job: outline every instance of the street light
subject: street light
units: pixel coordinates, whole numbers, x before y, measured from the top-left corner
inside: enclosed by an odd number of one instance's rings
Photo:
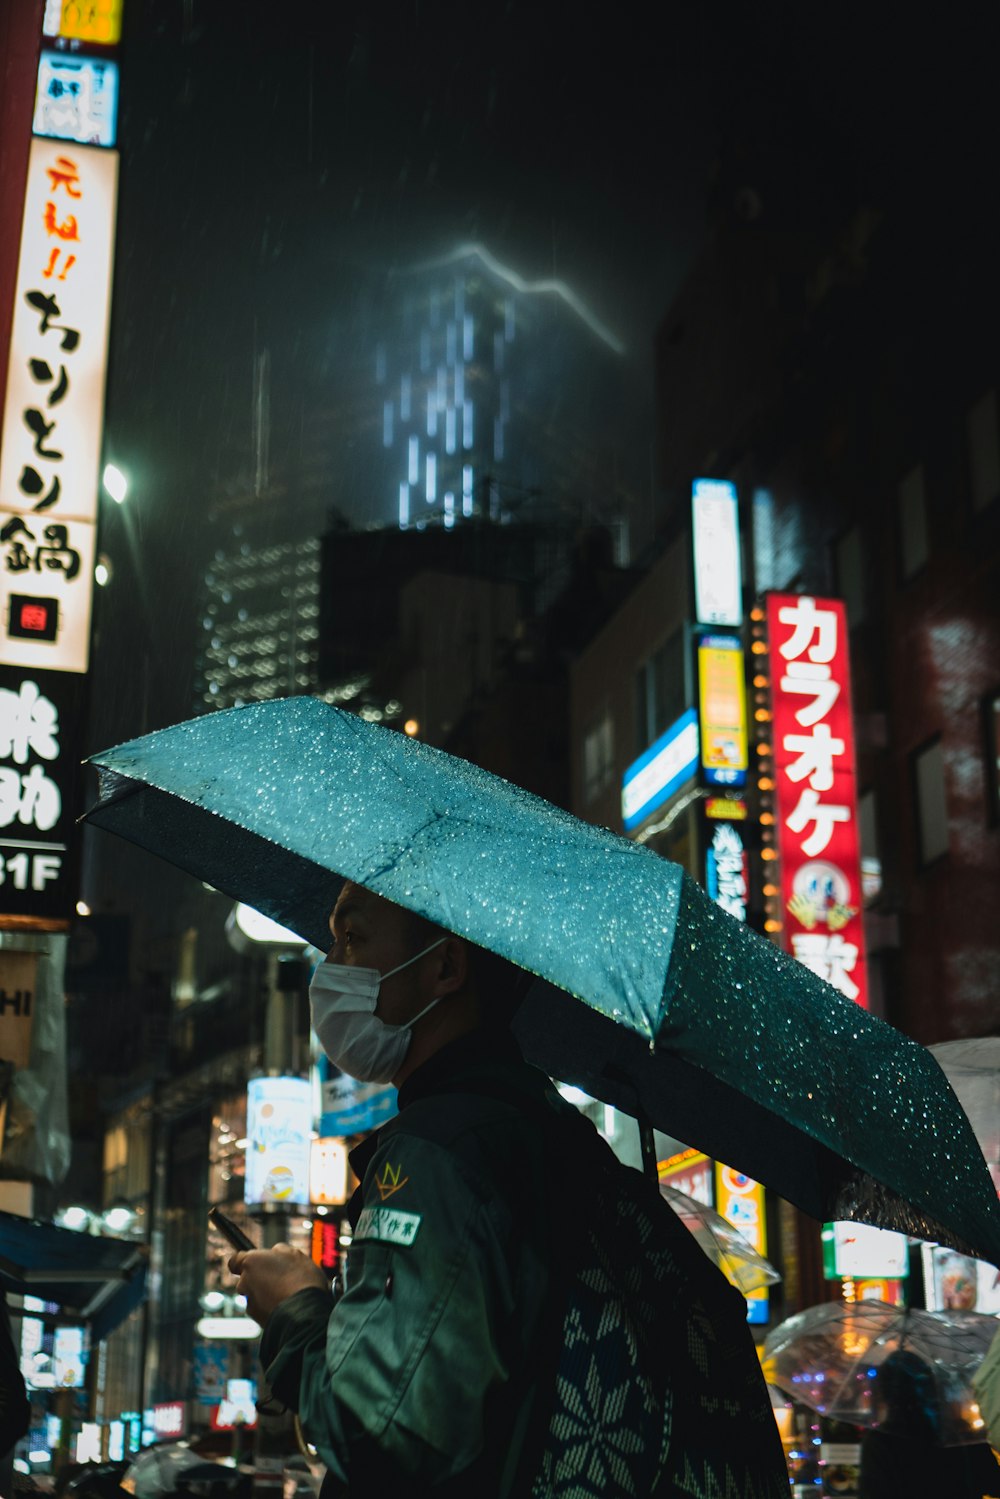
[[[103,482],[106,491],[113,501],[120,505],[125,501],[128,490],[128,483],[125,475],[115,464],[109,463],[104,467]]]

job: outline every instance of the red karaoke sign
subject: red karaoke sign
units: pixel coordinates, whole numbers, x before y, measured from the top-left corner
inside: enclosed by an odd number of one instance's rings
[[[775,800],[783,914],[783,945],[800,961],[849,998],[868,1009],[868,991],[864,943],[855,759],[846,614],[842,601],[772,593],[767,600],[767,610],[775,769]]]

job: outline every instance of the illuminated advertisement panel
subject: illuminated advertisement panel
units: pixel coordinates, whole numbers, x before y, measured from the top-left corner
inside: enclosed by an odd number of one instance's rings
[[[782,911],[782,941],[786,949],[828,983],[865,1008],[869,1007],[862,913],[860,849],[846,613],[842,601],[772,593],[767,600],[768,653],[771,690],[776,822]]]
[[[908,1274],[908,1246],[906,1236],[897,1232],[879,1229],[861,1222],[839,1221],[824,1224],[822,1235],[824,1270],[826,1279],[849,1278],[905,1278]]]
[[[84,678],[72,672],[29,672],[0,665],[0,903],[5,914],[60,919],[75,905],[75,868],[70,854],[79,797]]]
[[[318,1138],[312,1141],[310,1172],[310,1198],[312,1203],[324,1205],[342,1205],[347,1201],[348,1163],[347,1147],[343,1139],[329,1138]]]
[[[743,621],[740,544],[737,495],[735,486],[731,482],[703,478],[694,480],[692,491],[692,520],[696,618],[700,624],[738,627]]]
[[[744,657],[741,643],[733,636],[704,635],[700,639],[697,647],[702,771],[705,784],[716,787],[742,787],[746,784],[748,761],[748,741]]]
[[[112,147],[116,141],[118,90],[118,64],[112,60],[68,52],[42,51],[39,63],[33,130],[34,135],[71,141],[84,145]]]
[[[710,1207],[714,1207],[713,1178],[713,1163],[709,1157],[693,1148],[686,1148],[674,1156],[657,1163],[658,1177],[660,1183],[682,1192],[696,1201]]]
[[[324,1054],[319,1054],[314,1071],[319,1093],[319,1132],[322,1137],[341,1137],[370,1132],[398,1113],[396,1089],[384,1084],[360,1082],[339,1071]]]
[[[98,485],[102,437],[118,160],[115,152],[36,138],[31,144],[15,298],[0,457],[0,657],[4,664],[40,669],[85,672],[88,664]]]
[[[925,1242],[921,1246],[923,1272],[927,1309],[937,1311],[974,1311],[985,1315],[1000,1316],[1000,1272],[997,1267],[975,1259],[950,1248]]]
[[[762,1257],[766,1257],[767,1242],[764,1189],[758,1182],[731,1167],[716,1162],[716,1209],[723,1218],[741,1233]],[[747,1296],[747,1321],[753,1324],[766,1323],[768,1312],[768,1293],[765,1288],[751,1293]]]
[[[705,817],[705,888],[711,899],[739,921],[746,922],[749,893],[748,861],[743,832],[739,824]]]
[[[694,708],[685,713],[638,758],[624,773],[622,789],[622,814],[625,830],[630,831],[661,806],[696,772],[698,767],[699,739],[697,713]]]
[[[122,20],[123,0],[45,0],[42,28],[43,35],[112,46],[120,41]]]
[[[247,1141],[245,1179],[245,1202],[249,1205],[276,1203],[288,1206],[308,1204],[311,1149],[311,1088],[307,1079],[285,1076],[254,1078],[248,1083],[247,1108]]]

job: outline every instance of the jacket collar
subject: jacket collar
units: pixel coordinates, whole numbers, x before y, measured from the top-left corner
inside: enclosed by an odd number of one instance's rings
[[[441,1048],[407,1078],[397,1094],[400,1113],[421,1098],[435,1093],[448,1091],[456,1078],[487,1066],[493,1067],[499,1062],[523,1063],[522,1055],[511,1031],[480,1028],[457,1038]],[[361,1181],[372,1157],[378,1147],[381,1131],[375,1131],[350,1153],[349,1160],[355,1176]]]

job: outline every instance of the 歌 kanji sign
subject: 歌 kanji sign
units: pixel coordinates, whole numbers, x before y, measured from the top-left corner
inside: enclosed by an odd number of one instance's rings
[[[31,147],[12,326],[11,349],[0,452],[0,659],[5,665],[84,673],[88,661],[118,161],[116,152],[35,138]]]
[[[75,673],[33,673],[5,666],[0,668],[0,910],[9,915],[62,918],[73,905],[73,873],[69,851],[74,826],[80,769],[80,725],[84,679]]]
[[[784,945],[793,955],[838,990],[867,1009],[868,999],[862,912],[860,854],[856,806],[856,778],[846,615],[843,602],[804,596],[769,594],[767,612],[773,717],[775,791]]]

